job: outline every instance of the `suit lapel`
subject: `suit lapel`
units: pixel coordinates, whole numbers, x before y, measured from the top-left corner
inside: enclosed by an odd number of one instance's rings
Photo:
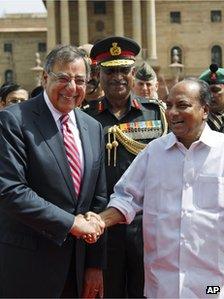
[[[43,138],[48,145],[62,173],[62,175],[69,190],[71,197],[71,201],[74,203],[77,199],[73,185],[72,178],[70,174],[70,170],[65,151],[62,138],[52,115],[44,100],[43,96],[40,96],[36,102],[36,106],[33,110],[34,118],[34,122],[36,126],[40,132]]]
[[[91,148],[90,137],[88,131],[88,127],[82,117],[82,112],[77,109],[76,108],[75,112],[77,123],[78,129],[79,129],[83,152],[84,158],[84,169],[80,193],[80,197],[78,200],[78,205],[80,206],[85,199],[87,195],[88,189],[88,185],[90,178],[92,169],[93,159],[92,146]]]

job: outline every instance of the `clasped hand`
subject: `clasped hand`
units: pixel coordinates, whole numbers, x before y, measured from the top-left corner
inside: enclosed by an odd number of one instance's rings
[[[104,222],[99,215],[93,212],[88,212],[84,215],[80,214],[75,217],[75,220],[72,228],[70,232],[78,238],[82,238],[88,243],[95,243],[98,239],[103,233],[104,232],[105,224]]]
[[[94,234],[86,234],[81,237],[88,243],[95,243],[103,232],[104,232],[105,226],[105,222],[101,219],[100,215],[97,214],[93,212],[90,211],[86,213],[84,217],[90,223],[94,225],[99,225],[101,229],[101,233],[97,232],[94,236]]]

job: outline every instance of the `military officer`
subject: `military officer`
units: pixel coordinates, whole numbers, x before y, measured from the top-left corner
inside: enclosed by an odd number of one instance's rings
[[[158,98],[158,92],[157,94],[159,84],[158,81],[157,76],[155,72],[151,66],[145,61],[144,60],[141,64],[136,67],[135,79],[134,82],[133,89],[133,93],[137,95],[138,96],[142,97],[141,102],[144,106],[148,107],[148,102],[157,104],[162,105],[165,110],[166,106],[165,103]],[[150,110],[150,105],[149,108]]]
[[[115,184],[139,152],[153,139],[159,137],[167,132],[167,125],[165,120],[163,107],[156,102],[148,103],[147,107],[142,104],[139,96],[134,95],[131,91],[135,73],[135,57],[139,53],[140,49],[139,45],[131,38],[114,36],[101,40],[95,44],[91,50],[90,57],[98,63],[100,70],[100,83],[104,91],[105,95],[98,103],[94,111],[86,109],[87,112],[101,123],[104,129],[106,142],[106,170],[107,178],[108,196],[113,192],[113,188]],[[104,298],[122,298],[126,297],[139,298],[143,297],[144,278],[143,259],[142,222],[142,215],[138,214],[131,225],[120,224],[109,229],[108,234],[108,267],[104,274]]]
[[[212,94],[212,101],[210,107],[210,112],[208,118],[208,123],[211,128],[212,129],[216,131],[224,133],[224,68],[219,68],[217,64],[211,64],[209,68],[200,75],[199,79],[200,79],[207,82],[210,86],[210,90]]]
[[[158,93],[157,95],[158,86],[158,82],[156,74],[152,67],[145,61],[143,61],[136,69],[135,79],[134,82],[133,91],[136,95],[147,98],[148,99],[158,99]]]
[[[79,49],[83,51],[85,57],[86,57],[90,64],[90,70],[91,68],[90,74],[90,78],[86,86],[86,93],[84,101],[82,103],[82,108],[90,110],[95,109],[99,99],[100,98],[104,95],[104,93],[100,85],[99,74],[99,69],[96,62],[90,59],[90,52],[93,46],[92,44],[86,44],[79,46]]]

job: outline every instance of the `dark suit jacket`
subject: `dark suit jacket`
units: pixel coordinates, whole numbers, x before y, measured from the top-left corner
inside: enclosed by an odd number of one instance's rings
[[[104,261],[105,238],[101,237],[96,244],[88,245],[81,239],[75,239],[68,234],[74,220],[74,215],[92,210],[98,212],[104,209],[107,203],[105,186],[103,137],[101,125],[96,121],[78,109],[75,110],[76,117],[81,138],[84,155],[84,172],[81,190],[79,198],[76,197],[62,139],[51,113],[41,95],[20,104],[12,106],[0,112],[0,297],[59,297],[62,291],[68,270],[73,249],[75,250],[76,264],[76,275],[78,290],[80,296],[83,283],[83,276],[85,267],[103,267]]]

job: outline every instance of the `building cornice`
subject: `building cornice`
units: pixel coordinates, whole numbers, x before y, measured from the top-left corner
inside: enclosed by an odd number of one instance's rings
[[[0,28],[0,32],[2,33],[4,32],[8,33],[15,32],[47,32],[47,27],[38,27],[40,28],[35,27],[32,27],[28,28]]]

